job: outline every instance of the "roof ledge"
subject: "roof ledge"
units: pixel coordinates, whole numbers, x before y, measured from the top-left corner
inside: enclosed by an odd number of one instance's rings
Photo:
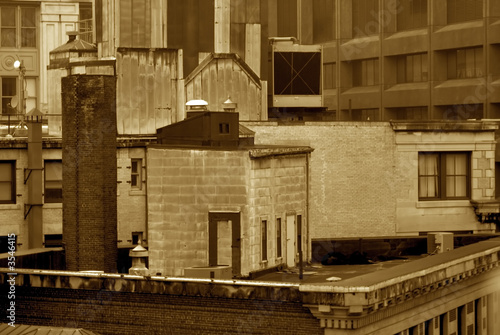
[[[394,131],[403,131],[410,132],[414,131],[423,132],[427,131],[430,132],[475,132],[494,131],[499,129],[499,123],[491,120],[465,120],[455,121],[449,120],[451,121],[389,121]]]

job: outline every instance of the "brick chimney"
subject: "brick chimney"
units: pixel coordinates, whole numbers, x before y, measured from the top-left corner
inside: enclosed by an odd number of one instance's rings
[[[114,76],[100,75],[71,75],[62,78],[62,95],[63,181],[63,241],[65,246],[67,270],[74,271],[87,271],[92,270],[112,273],[117,271],[117,173],[116,150],[116,80]]]

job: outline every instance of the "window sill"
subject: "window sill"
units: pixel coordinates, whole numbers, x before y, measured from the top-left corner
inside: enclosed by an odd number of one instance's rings
[[[129,196],[142,196],[146,195],[146,194],[145,190],[129,190]]]
[[[42,206],[46,209],[61,209],[63,208],[63,204],[61,203],[46,203]]]
[[[426,201],[418,201],[416,204],[416,208],[442,208],[463,207],[470,207],[471,205],[470,200],[466,199],[467,200],[444,200],[432,201],[434,200]]]

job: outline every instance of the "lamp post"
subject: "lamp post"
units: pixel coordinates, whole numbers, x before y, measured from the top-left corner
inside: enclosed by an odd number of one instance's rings
[[[24,88],[24,80],[26,69],[22,60],[16,60],[14,63],[14,68],[18,69],[19,73],[18,75],[19,79],[19,103],[21,104],[20,109],[20,111],[18,107],[18,113],[25,114],[25,110],[26,106],[25,107]]]

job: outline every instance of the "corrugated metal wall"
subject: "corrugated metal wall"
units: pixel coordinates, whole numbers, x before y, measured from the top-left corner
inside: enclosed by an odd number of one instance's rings
[[[263,91],[266,95],[266,89],[262,90],[261,84],[255,74],[252,75],[236,57],[229,55],[217,55],[207,58],[186,80],[186,101],[194,99],[202,99],[208,102],[208,109],[214,111],[221,111],[223,108],[223,102],[230,96],[232,101],[236,102],[238,105],[237,111],[240,115],[240,120],[263,120],[267,118],[267,111],[263,112]]]
[[[125,134],[148,135],[156,133],[156,129],[184,119],[184,110],[178,107],[184,104],[182,92],[183,88],[178,80],[178,52],[174,50],[161,50],[119,49],[117,53],[117,126],[119,134]]]

